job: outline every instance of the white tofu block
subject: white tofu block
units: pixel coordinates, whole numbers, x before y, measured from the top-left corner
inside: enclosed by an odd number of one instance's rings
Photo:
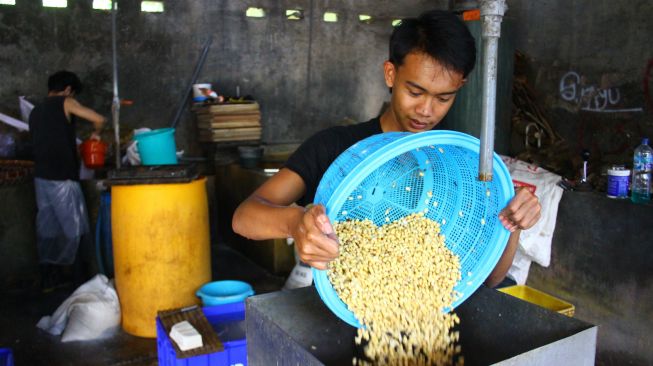
[[[170,338],[176,342],[178,346],[181,351],[185,351],[203,346],[202,335],[187,321],[182,321],[172,326],[170,333]]]

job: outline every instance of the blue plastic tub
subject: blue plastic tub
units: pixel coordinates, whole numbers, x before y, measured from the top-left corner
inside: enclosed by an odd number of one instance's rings
[[[134,135],[134,140],[136,140],[138,145],[138,151],[143,165],[172,165],[177,164],[175,137],[175,128],[163,128]]]
[[[232,280],[225,280],[221,281],[216,281],[205,284],[195,294],[202,299],[204,306],[212,306],[237,302],[243,302],[248,297],[254,294],[252,287],[247,282]]]
[[[12,350],[8,348],[0,348],[0,366],[14,366],[14,362],[13,357]]]
[[[177,358],[174,347],[159,318],[156,318],[158,365],[163,366],[222,366],[247,365],[247,356],[246,337],[244,325],[245,317],[245,306],[244,302],[239,302],[216,306],[206,307],[202,309],[207,319],[214,329],[224,346],[224,351],[218,352],[186,358]]]

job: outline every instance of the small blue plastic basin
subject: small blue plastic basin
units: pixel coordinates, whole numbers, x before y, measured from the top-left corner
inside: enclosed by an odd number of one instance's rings
[[[233,280],[225,280],[221,281],[216,281],[205,284],[195,293],[202,301],[204,306],[212,306],[230,303],[240,302],[244,301],[247,297],[251,296],[255,293],[250,285],[246,282]]]

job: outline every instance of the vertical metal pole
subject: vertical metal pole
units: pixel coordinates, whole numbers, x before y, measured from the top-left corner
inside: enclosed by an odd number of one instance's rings
[[[496,111],[496,92],[497,76],[498,54],[498,42],[500,35],[502,18],[507,8],[504,0],[481,0],[482,37],[483,41],[483,85],[482,118],[480,145],[479,178],[480,181],[491,181],[493,173],[493,157]]]
[[[191,94],[192,90],[193,84],[195,84],[201,70],[204,64],[210,47],[212,42],[212,36],[209,36],[205,43],[201,54],[196,65],[191,78],[183,95],[179,105],[176,113],[171,124],[171,128],[176,128],[179,122],[181,115],[185,108],[187,104],[187,97]]]
[[[117,4],[116,0],[112,0],[112,52],[113,74],[113,90],[112,113],[112,117],[115,139],[115,161],[116,169],[121,169],[120,143],[119,122],[120,105],[120,101],[118,93],[118,75],[117,54],[116,31],[116,18]]]

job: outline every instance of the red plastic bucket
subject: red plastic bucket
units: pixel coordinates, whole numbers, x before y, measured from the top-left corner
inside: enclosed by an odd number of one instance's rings
[[[107,150],[107,144],[99,140],[91,139],[86,139],[80,146],[80,152],[84,163],[87,168],[99,168],[104,166],[106,150]]]

